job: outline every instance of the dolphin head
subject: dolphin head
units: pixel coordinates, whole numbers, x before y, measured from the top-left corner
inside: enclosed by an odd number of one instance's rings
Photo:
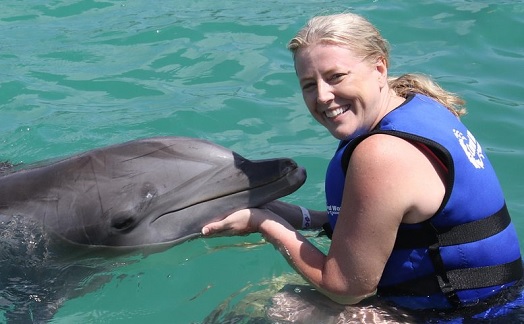
[[[96,246],[122,246],[129,247],[160,244],[164,245],[175,244],[199,235],[201,228],[209,223],[223,218],[235,210],[258,206],[294,192],[304,183],[306,176],[305,170],[288,158],[251,161],[225,148],[204,140],[179,137],[161,137],[135,141],[90,151],[57,163],[53,167],[55,171],[46,170],[47,177],[50,173],[61,180],[49,179],[47,183],[53,183],[48,192],[48,197],[53,197],[53,205],[45,209],[44,226],[60,237],[77,244]]]

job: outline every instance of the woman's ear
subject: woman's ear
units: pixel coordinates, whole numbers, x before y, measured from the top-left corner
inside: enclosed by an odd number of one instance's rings
[[[387,83],[387,77],[388,73],[387,62],[385,58],[381,57],[379,57],[375,65],[375,68],[379,75],[379,83],[381,88],[385,86]]]

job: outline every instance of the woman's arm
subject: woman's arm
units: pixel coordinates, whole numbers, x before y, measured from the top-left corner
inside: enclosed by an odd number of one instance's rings
[[[204,226],[203,235],[219,234],[234,235],[259,232],[279,250],[300,274],[321,292],[336,302],[344,304],[353,304],[375,293],[386,263],[392,251],[399,225],[402,221],[419,222],[432,216],[440,206],[445,191],[443,182],[431,161],[417,147],[402,139],[387,135],[375,135],[368,138],[358,145],[349,162],[343,197],[343,201],[328,254],[324,254],[306,239],[285,219],[271,210],[271,206],[267,209],[247,209],[236,212],[221,221]],[[298,209],[283,205],[281,211],[291,208],[288,212],[295,214],[291,221],[296,223],[299,213]],[[272,206],[279,213],[277,206]]]
[[[318,290],[328,297],[336,302],[343,304],[354,304],[369,296],[373,295],[375,291],[370,293],[356,296],[349,294],[340,294],[332,292],[321,286],[324,269],[326,263],[327,257],[289,224],[288,222],[268,209],[260,209],[253,208],[238,211],[230,215],[224,220],[206,225],[201,232],[205,235],[242,235],[255,232],[259,232],[271,243],[278,249],[287,260],[289,264]]]
[[[360,294],[340,294],[333,292],[328,288],[323,286],[323,277],[325,273],[328,257],[325,255],[298,232],[293,229],[289,224],[267,214],[258,216],[263,219],[259,227],[259,232],[269,241],[278,248],[291,266],[307,280],[318,290],[325,295],[336,302],[342,304],[355,304],[366,298],[375,294],[376,289],[368,293]],[[251,215],[255,218],[257,217],[256,213],[264,213],[264,210],[253,210]]]

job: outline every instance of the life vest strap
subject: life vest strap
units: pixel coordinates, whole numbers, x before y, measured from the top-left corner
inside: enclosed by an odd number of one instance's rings
[[[505,203],[499,211],[483,219],[455,226],[444,230],[435,228],[428,220],[421,228],[413,229],[400,229],[393,249],[404,249],[427,248],[435,270],[434,274],[394,285],[379,288],[379,293],[393,295],[411,295],[426,296],[437,293],[443,293],[451,304],[456,307],[462,306],[456,291],[471,289],[476,289],[507,284],[520,280],[523,276],[523,266],[521,256],[516,260],[504,264],[476,267],[453,269],[447,269],[441,257],[440,248],[447,246],[464,244],[482,240],[502,232],[512,222]]]
[[[520,280],[523,275],[523,269],[522,258],[518,259],[508,263],[497,265],[482,267],[460,269],[450,270],[446,273],[449,280],[449,284],[454,290],[477,289],[506,284]],[[430,275],[391,286],[379,287],[378,292],[382,295],[397,295],[426,296],[442,292],[442,284],[434,275]]]
[[[422,228],[406,229],[399,229],[394,247],[394,249],[408,249],[429,247],[436,243],[441,247],[469,243],[481,240],[490,237],[503,231],[512,221],[505,203],[502,208],[494,214],[482,219],[445,229],[437,229],[429,222],[425,222]]]

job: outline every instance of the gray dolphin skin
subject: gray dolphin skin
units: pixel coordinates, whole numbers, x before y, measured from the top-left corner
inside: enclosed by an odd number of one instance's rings
[[[139,140],[86,152],[55,163],[23,170],[0,177],[0,214],[30,217],[40,222],[46,230],[66,240],[77,244],[103,246],[138,246],[156,244],[174,244],[198,235],[203,226],[241,208],[258,206],[291,193],[300,187],[305,181],[305,171],[289,159],[274,159],[251,161],[229,150],[209,142],[192,138],[165,137]]]
[[[49,319],[64,300],[83,293],[78,284],[98,270],[94,262],[71,258],[79,250],[139,250],[148,247],[168,247],[199,236],[203,225],[223,218],[235,210],[259,206],[294,192],[303,184],[306,178],[305,170],[289,159],[249,160],[230,150],[204,140],[180,137],[159,137],[137,140],[97,149],[54,162],[27,166],[4,171],[0,178],[0,309],[0,321],[3,312],[8,321]]]

